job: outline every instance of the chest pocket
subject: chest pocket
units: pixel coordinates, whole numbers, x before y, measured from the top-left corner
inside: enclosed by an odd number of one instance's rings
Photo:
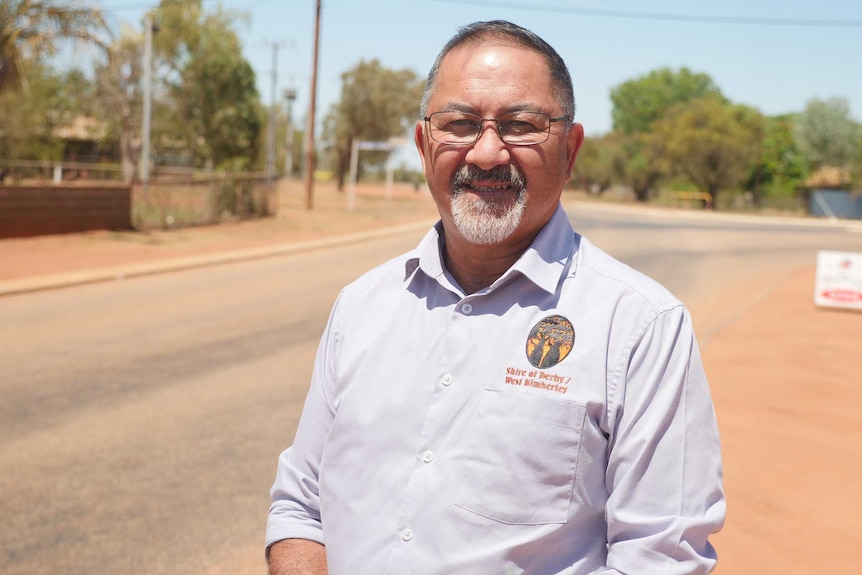
[[[568,517],[577,469],[586,410],[582,405],[550,398],[531,397],[499,390],[484,390],[468,428],[467,458],[460,467],[460,491],[457,500],[458,507],[506,524],[535,524],[564,523]]]

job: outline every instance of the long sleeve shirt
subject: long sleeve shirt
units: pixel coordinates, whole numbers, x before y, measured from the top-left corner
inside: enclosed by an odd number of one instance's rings
[[[286,538],[304,538],[325,544],[330,575],[697,574],[710,572],[717,558],[707,536],[721,528],[725,511],[718,430],[688,310],[662,286],[604,253],[573,231],[561,206],[520,259],[489,288],[467,296],[445,270],[441,253],[445,239],[439,222],[415,250],[374,269],[344,289],[336,301],[317,353],[310,389],[293,445],[280,456],[267,529],[267,545]]]

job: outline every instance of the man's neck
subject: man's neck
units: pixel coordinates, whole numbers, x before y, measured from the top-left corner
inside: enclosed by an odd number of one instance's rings
[[[455,238],[451,237],[446,237],[443,257],[446,268],[458,284],[468,295],[482,290],[490,286],[510,268],[530,246],[535,236],[519,240],[513,240],[491,245],[482,245],[472,244],[459,237]]]

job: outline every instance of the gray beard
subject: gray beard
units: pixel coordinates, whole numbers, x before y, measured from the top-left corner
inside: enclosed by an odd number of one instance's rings
[[[481,245],[487,245],[499,243],[513,234],[520,224],[526,202],[525,192],[526,188],[524,178],[514,166],[506,167],[501,166],[486,172],[470,166],[465,166],[453,174],[452,187],[453,192],[450,203],[452,216],[458,232],[470,243]],[[504,183],[512,186],[517,196],[513,204],[509,195],[500,198],[486,199],[463,192],[462,187],[474,180],[478,180]]]

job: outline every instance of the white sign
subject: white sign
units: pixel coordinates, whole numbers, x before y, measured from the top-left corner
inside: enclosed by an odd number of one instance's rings
[[[814,303],[818,306],[862,310],[862,254],[846,252],[818,251]]]

